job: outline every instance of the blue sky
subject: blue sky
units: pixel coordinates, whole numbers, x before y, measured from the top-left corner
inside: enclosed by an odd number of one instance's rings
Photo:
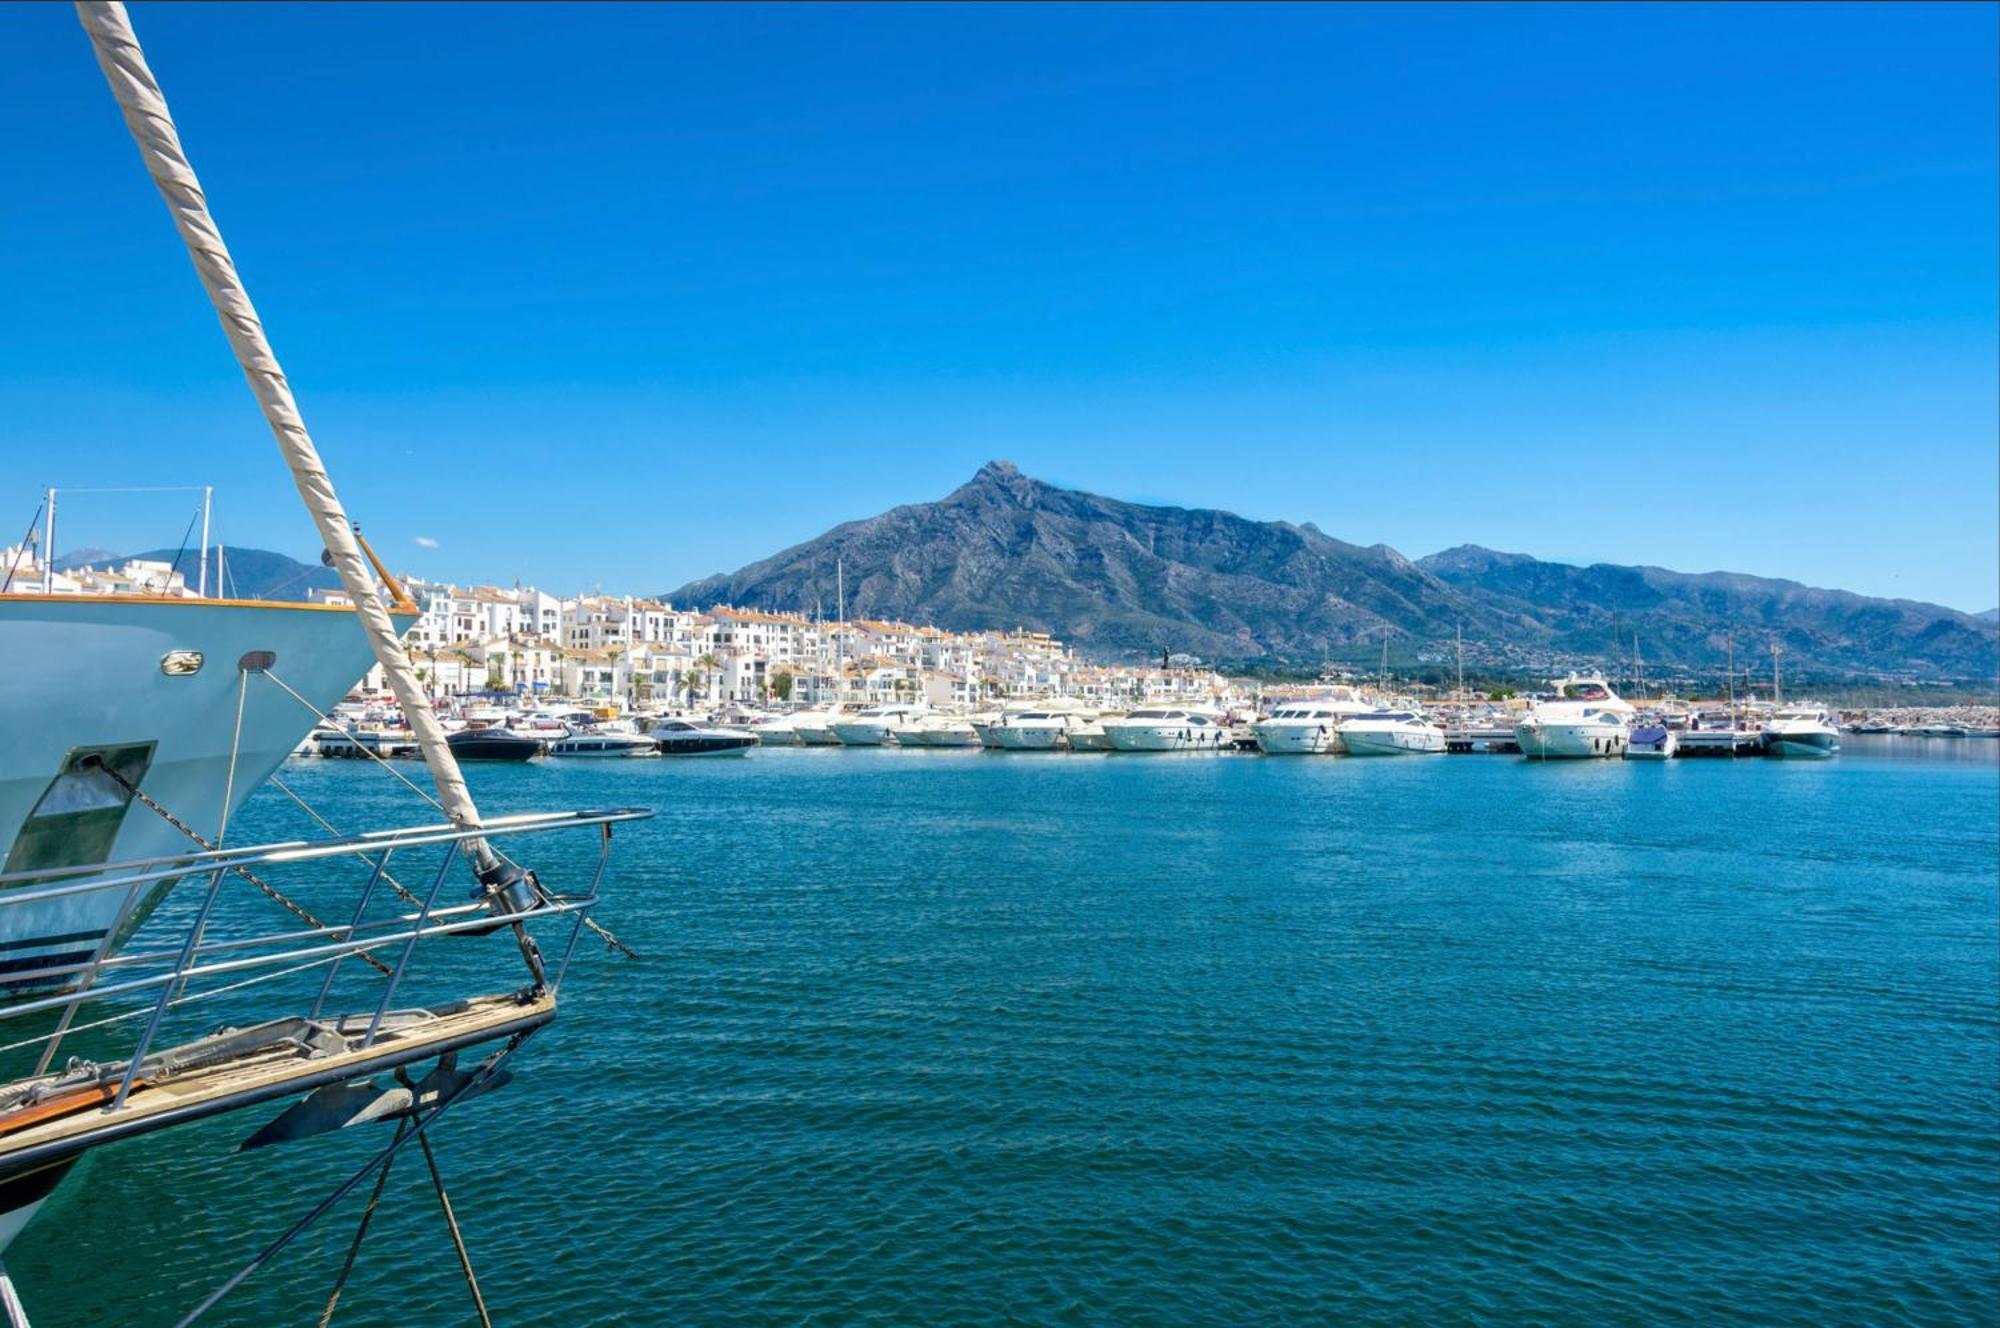
[[[2000,601],[2000,317],[1996,317],[1995,7],[1064,8],[139,6],[134,16],[222,223],[347,502],[396,566],[434,576],[653,592],[760,557],[845,519],[943,495],[995,456],[1044,478],[1109,494],[1300,521],[1416,555],[1465,541],[1561,559],[1740,570],[1981,609]],[[309,555],[311,532],[67,6],[0,6],[0,311],[0,544],[26,525],[43,485],[214,483],[228,540]],[[60,545],[172,545],[186,523],[183,497],[78,498],[66,507]]]

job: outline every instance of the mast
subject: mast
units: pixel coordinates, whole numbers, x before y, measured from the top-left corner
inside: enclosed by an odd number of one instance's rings
[[[1457,694],[1456,699],[1462,702],[1466,699],[1464,683],[1462,623],[1456,627],[1457,683]]]
[[[291,389],[208,205],[199,180],[182,146],[164,94],[149,67],[123,4],[114,0],[77,0],[77,13],[146,168],[158,187],[306,506],[361,625],[422,750],[446,817],[461,828],[479,825],[478,812],[426,696],[419,685],[359,543],[304,422]],[[482,840],[469,845],[483,866],[497,860]]]
[[[208,576],[208,550],[209,546],[213,487],[204,485],[202,490],[203,494],[201,513],[200,557],[198,567],[198,579],[197,596],[203,598],[207,598]]]
[[[1727,637],[1727,695],[1731,719],[1732,731],[1737,727],[1737,711],[1735,695],[1735,682],[1733,664],[1733,633]]]
[[[1773,705],[1782,705],[1782,688],[1780,658],[1781,650],[1781,644],[1775,640],[1771,643],[1771,650],[1773,665]]]
[[[1643,666],[1640,648],[1639,636],[1635,628],[1633,635],[1632,657],[1633,661],[1635,694],[1643,696]]]
[[[57,490],[52,486],[46,491],[44,546],[42,552],[42,561],[44,569],[43,590],[44,595],[53,593],[53,581],[54,539]]]

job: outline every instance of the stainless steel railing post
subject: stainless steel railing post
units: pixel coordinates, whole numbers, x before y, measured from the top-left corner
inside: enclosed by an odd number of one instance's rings
[[[351,921],[341,935],[343,942],[351,941],[362,920],[375,888],[386,873],[386,866],[395,849],[386,849],[376,862],[372,874],[359,899]],[[337,973],[345,954],[333,958],[308,1015],[308,1020],[318,1020]]]
[[[110,1113],[122,1109],[146,1052],[157,1033],[175,989],[175,983],[186,971],[212,908],[220,892],[222,880],[229,869],[225,866],[218,866],[210,873],[210,884],[196,917],[190,927],[174,968],[165,983],[113,1101],[105,1110]]]
[[[449,845],[442,863],[392,972],[380,1003],[375,1011],[361,1046],[364,1050],[372,1046],[384,1017],[393,998],[412,952],[429,918],[436,899],[450,870],[457,860],[461,846],[459,841],[453,841]]]

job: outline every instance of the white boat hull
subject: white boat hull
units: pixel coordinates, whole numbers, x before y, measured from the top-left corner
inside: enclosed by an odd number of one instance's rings
[[[100,750],[145,793],[213,841],[223,822],[225,785],[232,816],[319,721],[271,679],[239,672],[238,661],[253,652],[271,652],[270,672],[324,713],[343,697],[374,662],[359,623],[346,611],[311,606],[225,601],[9,596],[0,599],[0,653],[15,672],[0,700],[0,837],[9,871],[131,860],[186,852],[192,842],[180,831],[97,775],[89,796],[106,803],[87,827],[75,830],[54,808],[72,794],[60,793],[36,811],[60,774],[92,750]],[[48,965],[87,962],[110,932],[114,948],[157,903],[157,891],[120,917],[123,893],[108,890],[0,911],[0,994],[11,995],[72,981],[32,975]],[[200,651],[202,663],[194,673],[169,676],[161,665],[170,652]],[[231,750],[240,690],[243,728],[231,780]]]
[[[887,745],[890,738],[891,725],[876,721],[845,721],[831,725],[831,733],[841,745],[860,747],[878,747]]]
[[[1057,726],[1011,726],[1003,724],[990,729],[991,746],[999,750],[1014,751],[1047,751],[1060,750],[1063,746],[1064,729]]]
[[[1227,744],[1227,732],[1219,726],[1189,726],[1184,723],[1169,723],[1160,725],[1131,725],[1105,726],[1105,735],[1114,750],[1124,752],[1219,751]]]
[[[1786,759],[1829,759],[1840,751],[1837,738],[1829,734],[1811,734],[1807,735],[1766,735],[1766,753],[1771,756]]]
[[[1352,731],[1341,733],[1340,739],[1348,756],[1363,757],[1442,753],[1447,749],[1442,731],[1426,733],[1399,729],[1391,731]]]
[[[1335,754],[1344,751],[1343,740],[1333,723],[1317,721],[1264,721],[1251,726],[1258,749],[1267,754]]]
[[[1590,723],[1545,723],[1527,722],[1516,727],[1515,736],[1524,756],[1534,759],[1576,759],[1611,758],[1621,756],[1628,742],[1628,731],[1621,727]]]

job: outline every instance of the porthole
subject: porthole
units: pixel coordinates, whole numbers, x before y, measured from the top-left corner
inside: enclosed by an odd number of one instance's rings
[[[163,675],[170,677],[191,676],[200,670],[205,660],[202,652],[190,650],[174,650],[166,653],[161,659],[160,668]]]

